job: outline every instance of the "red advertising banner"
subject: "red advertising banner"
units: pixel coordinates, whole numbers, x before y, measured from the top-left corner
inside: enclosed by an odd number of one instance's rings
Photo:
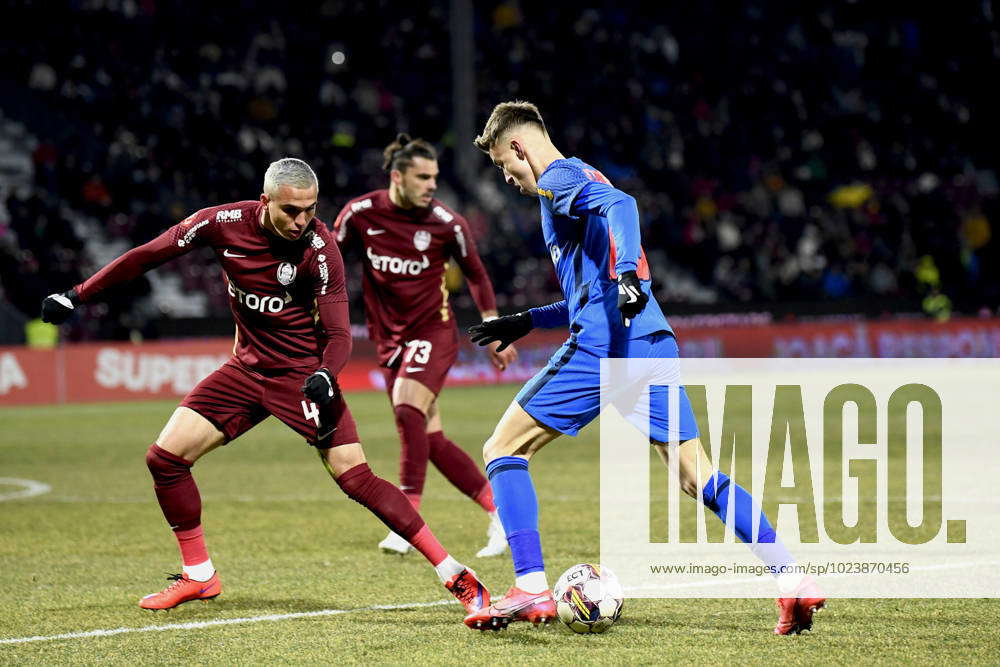
[[[23,347],[0,347],[0,406],[55,403],[141,400],[182,397],[204,377],[231,357],[232,338],[220,338],[191,341],[160,341],[137,344],[104,343],[69,345],[45,351]],[[1000,318],[968,319],[938,323],[924,320],[773,325],[677,329],[682,357],[1000,357]],[[566,337],[565,330],[536,331],[517,343],[520,357],[516,364],[502,373],[493,368],[483,350],[465,342],[447,380],[450,386],[525,382],[543,365]],[[385,389],[383,376],[375,361],[374,345],[368,340],[356,340],[351,360],[339,377],[341,387],[348,391]]]

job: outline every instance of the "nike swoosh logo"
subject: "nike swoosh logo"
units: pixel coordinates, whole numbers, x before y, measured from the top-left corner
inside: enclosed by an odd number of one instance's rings
[[[425,370],[425,367],[417,367],[409,366],[405,368],[406,371],[411,373],[418,372]]]
[[[543,602],[549,597],[542,593],[518,604],[514,604],[506,606],[494,605],[497,611],[506,614],[513,614],[523,610],[537,603]]]
[[[245,255],[232,253],[228,248],[226,249],[225,249],[223,254],[225,257],[236,258],[243,258],[247,256]]]
[[[372,229],[370,228],[365,231],[369,235],[377,235],[385,233],[386,230],[382,229]]]

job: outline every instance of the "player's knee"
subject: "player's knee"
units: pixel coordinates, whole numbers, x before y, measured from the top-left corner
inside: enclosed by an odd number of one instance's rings
[[[510,444],[501,439],[494,433],[483,445],[483,457],[484,461],[487,465],[494,460],[500,457],[512,455],[514,452]]]
[[[397,424],[411,426],[414,428],[422,428],[426,430],[427,418],[425,412],[418,407],[408,403],[402,403],[394,406],[394,416]]]
[[[367,463],[362,462],[351,467],[336,476],[335,480],[338,485],[347,496],[359,502],[363,499],[368,496],[371,489],[377,483],[378,479],[370,469]]]
[[[156,484],[162,486],[173,484],[190,474],[191,463],[178,456],[171,454],[154,443],[147,449],[145,460],[148,468]]]
[[[692,478],[693,479],[685,479],[681,480],[680,485],[682,491],[690,497],[697,499],[701,497],[701,491],[696,480]]]

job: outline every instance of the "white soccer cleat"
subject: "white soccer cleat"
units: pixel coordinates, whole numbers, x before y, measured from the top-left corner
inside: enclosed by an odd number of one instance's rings
[[[390,531],[386,538],[381,541],[378,545],[379,549],[384,553],[403,556],[413,550],[412,545],[399,535],[392,531]]]
[[[498,556],[503,554],[507,551],[508,545],[504,529],[497,515],[493,514],[487,530],[488,542],[476,555],[480,558]]]

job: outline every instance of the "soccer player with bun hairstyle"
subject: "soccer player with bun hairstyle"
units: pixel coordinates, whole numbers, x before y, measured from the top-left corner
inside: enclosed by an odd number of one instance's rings
[[[344,206],[333,225],[341,245],[359,247],[362,252],[364,300],[369,334],[375,344],[401,442],[400,486],[415,508],[420,506],[428,461],[432,462],[451,483],[489,513],[488,543],[476,554],[481,557],[501,555],[508,546],[493,503],[491,487],[473,459],[444,435],[437,399],[448,372],[458,354],[458,334],[445,283],[445,271],[450,261],[456,262],[468,280],[470,291],[484,321],[497,317],[493,287],[478,254],[468,223],[461,215],[434,197],[439,173],[437,154],[430,142],[400,134],[383,150],[383,168],[389,176],[388,187],[356,197]],[[406,539],[393,531],[378,546],[386,553],[405,554],[413,549]],[[502,371],[517,358],[513,346],[498,352],[499,342],[489,346],[490,361]]]
[[[537,502],[528,462],[544,446],[562,434],[575,435],[600,412],[600,359],[611,357],[638,359],[676,359],[679,351],[673,332],[652,294],[649,268],[640,241],[639,213],[635,199],[614,187],[599,170],[575,157],[566,158],[553,143],[538,108],[529,102],[513,101],[496,105],[475,145],[488,155],[506,183],[539,200],[542,229],[566,300],[491,320],[470,328],[471,339],[481,345],[501,342],[499,350],[537,327],[568,327],[570,337],[541,371],[520,390],[482,449],[495,500],[510,546],[517,580],[506,596],[467,616],[464,622],[473,629],[497,629],[515,621],[542,622],[554,617],[556,609],[546,578],[539,535]],[[666,385],[650,389],[648,437],[664,461],[677,456],[682,489],[726,521],[733,499],[732,522],[736,533],[775,575],[781,596],[776,634],[790,634],[811,628],[813,612],[826,603],[812,579],[788,571],[794,562],[758,505],[744,489],[712,466],[702,447],[691,406],[683,387],[679,391],[677,414],[669,415]]]
[[[78,304],[92,301],[104,292],[197,247],[211,247],[222,266],[237,331],[233,357],[196,386],[182,401],[145,455],[159,505],[178,542],[184,567],[165,590],[142,597],[140,607],[151,610],[168,609],[188,601],[213,598],[221,593],[221,584],[207,550],[201,520],[201,498],[190,469],[205,454],[232,441],[272,414],[316,448],[319,458],[341,489],[416,547],[430,561],[445,586],[470,612],[489,602],[489,594],[473,573],[449,556],[401,491],[369,470],[353,418],[336,381],[351,352],[350,325],[342,259],[337,244],[325,225],[316,216],[318,181],[308,163],[287,157],[268,166],[260,199],[213,206],[196,212],[148,243],[128,251],[87,280],[64,293],[49,295],[42,304],[43,320],[59,324],[70,317]]]

